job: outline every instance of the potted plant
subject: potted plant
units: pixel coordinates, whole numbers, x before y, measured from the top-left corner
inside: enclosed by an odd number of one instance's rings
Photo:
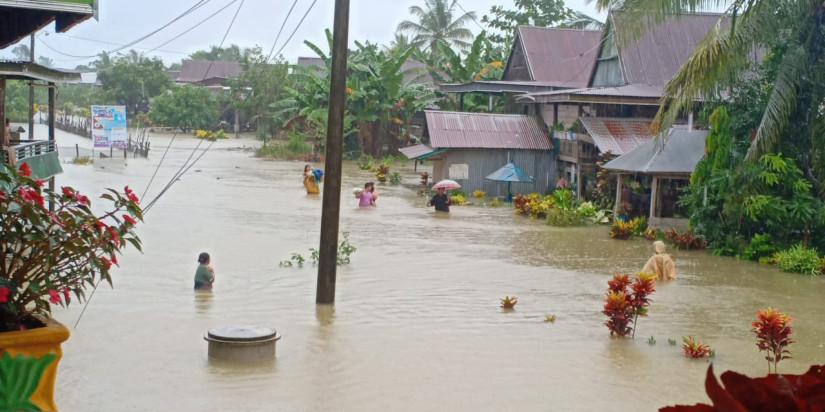
[[[43,372],[39,384],[29,400],[42,410],[56,410],[53,394],[57,365],[61,355],[60,344],[69,337],[68,329],[50,317],[53,305],[67,306],[72,302],[84,302],[88,291],[105,281],[111,285],[110,269],[113,264],[118,266],[117,257],[129,243],[140,251],[141,241],[134,233],[134,227],[142,217],[137,196],[126,186],[123,193],[110,189],[100,197],[107,203],[106,212],[98,215],[92,212],[90,199],[69,187],[61,187],[58,192],[45,188],[42,180],[32,176],[28,164],[22,163],[18,170],[8,165],[0,165],[0,352],[7,352],[12,356],[21,355],[40,358],[47,354],[56,355]]]

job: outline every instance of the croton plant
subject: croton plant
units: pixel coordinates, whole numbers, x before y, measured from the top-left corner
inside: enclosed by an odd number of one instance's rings
[[[142,241],[133,233],[137,222],[143,219],[137,196],[126,186],[123,193],[110,189],[99,198],[107,204],[102,214],[93,213],[90,199],[70,187],[61,187],[59,191],[51,191],[40,178],[33,177],[29,166],[24,162],[18,169],[4,164],[0,166],[0,332],[18,330],[42,326],[40,319],[50,316],[52,305],[68,306],[73,299],[77,302],[85,301],[87,292],[104,280],[111,285],[110,269],[112,265],[118,265],[117,255],[129,244],[140,250]]]

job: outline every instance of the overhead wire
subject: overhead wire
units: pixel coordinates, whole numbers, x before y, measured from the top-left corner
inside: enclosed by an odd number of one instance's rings
[[[150,53],[155,51],[169,43],[179,38],[193,30],[212,18],[239,0],[233,0],[215,12],[188,29],[167,41],[146,52]]]

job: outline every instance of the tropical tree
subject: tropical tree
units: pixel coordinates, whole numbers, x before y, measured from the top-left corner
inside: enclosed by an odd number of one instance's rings
[[[233,44],[224,48],[214,45],[210,46],[209,50],[199,50],[189,55],[189,59],[196,60],[222,60],[241,61],[255,50],[253,49],[242,48],[236,44]]]
[[[37,63],[42,66],[50,68],[54,66],[54,62],[52,59],[45,56],[39,56],[37,60]]]
[[[114,63],[114,62],[109,53],[105,51],[98,53],[98,58],[94,61],[90,63],[90,66],[100,71],[110,68]]]
[[[31,52],[29,46],[25,44],[20,43],[11,50],[16,60],[21,61],[30,61],[31,56]]]
[[[549,27],[555,26],[569,19],[572,15],[573,11],[567,8],[563,0],[514,0],[516,10],[508,9],[503,6],[492,6],[489,13],[483,16],[481,21],[498,32],[491,32],[489,38],[494,42],[510,47],[516,31],[519,26],[526,26]]]
[[[397,31],[404,33],[410,33],[415,36],[412,43],[416,47],[425,48],[435,55],[441,51],[437,45],[441,42],[446,42],[451,46],[461,49],[469,46],[469,42],[473,37],[472,32],[463,26],[476,19],[475,12],[466,12],[456,18],[453,17],[458,14],[458,0],[425,0],[425,7],[411,6],[408,12],[418,19],[418,23],[406,19],[398,25]]]
[[[158,95],[169,88],[171,84],[171,79],[166,73],[163,61],[158,58],[150,59],[136,53],[129,53],[128,55],[118,58],[111,67],[100,72],[98,76],[104,90],[108,92],[117,103],[126,104],[132,113],[136,112],[137,104]]]
[[[596,0],[601,9],[611,8],[631,16],[628,20],[637,22],[636,27],[619,37],[620,43],[631,39],[649,25],[661,23],[666,16],[683,14],[712,7],[726,6],[716,25],[697,46],[693,54],[665,86],[662,104],[653,127],[661,129],[671,125],[679,114],[691,109],[698,97],[708,100],[718,97],[729,88],[729,83],[741,77],[749,69],[749,56],[757,48],[768,50],[767,59],[776,59],[776,69],[769,83],[770,93],[747,153],[747,159],[753,162],[770,152],[781,152],[793,155],[798,165],[815,185],[816,192],[822,194],[822,180],[825,176],[825,79],[825,4],[820,0],[788,0],[780,2],[765,0]]]
[[[186,132],[193,128],[208,129],[214,126],[217,115],[217,107],[208,89],[195,87],[191,85],[173,85],[169,91],[158,96],[153,100],[149,114],[151,121],[158,125],[181,128]]]
[[[429,72],[436,83],[467,83],[479,80],[499,80],[503,73],[505,50],[491,41],[486,32],[482,31],[474,40],[471,46],[465,54],[457,52],[444,43],[439,43],[440,54],[436,56],[424,57]],[[464,95],[463,102],[455,100],[455,96],[437,93],[439,106],[446,110],[487,111],[489,102],[487,96],[475,93]],[[502,107],[497,107],[494,111],[502,109]]]
[[[240,110],[246,119],[257,122],[261,138],[266,139],[267,130],[275,131],[282,123],[273,124],[273,113],[270,108],[271,102],[283,100],[287,95],[286,89],[292,82],[288,76],[289,66],[287,62],[279,57],[274,63],[270,63],[267,56],[263,55],[260,46],[246,51],[241,59],[243,71],[237,78],[229,80],[228,84],[231,88],[231,92],[228,96],[231,107],[235,110]]]

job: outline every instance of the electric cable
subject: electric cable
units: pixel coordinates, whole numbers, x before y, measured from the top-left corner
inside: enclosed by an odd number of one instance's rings
[[[239,0],[233,0],[209,16],[188,29],[167,41],[146,52],[151,53],[155,51],[169,43],[177,39],[198,27],[202,24],[214,17],[221,12]]]

